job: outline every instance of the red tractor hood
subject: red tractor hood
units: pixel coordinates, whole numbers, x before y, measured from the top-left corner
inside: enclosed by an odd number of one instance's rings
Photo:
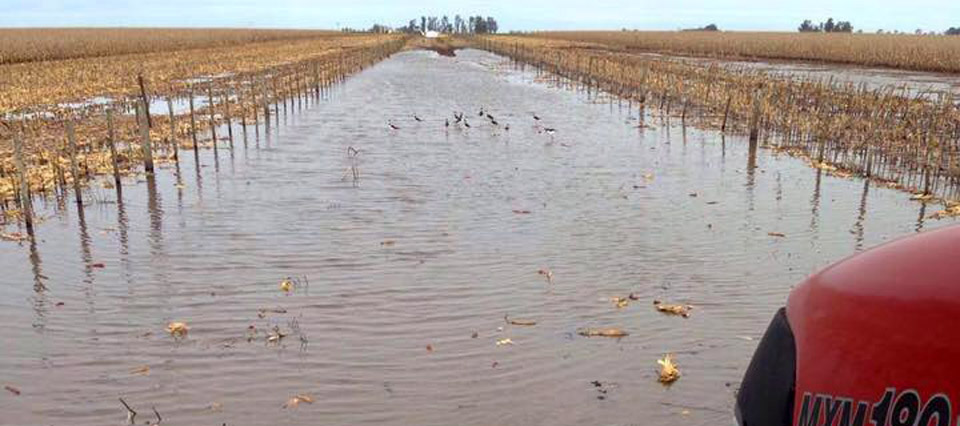
[[[960,412],[960,225],[905,238],[850,257],[814,275],[794,289],[788,300],[786,313],[796,344],[796,383],[793,414],[793,425],[916,425],[957,425]]]

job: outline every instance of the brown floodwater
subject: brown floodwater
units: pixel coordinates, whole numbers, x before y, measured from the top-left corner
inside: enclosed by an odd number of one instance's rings
[[[114,189],[89,189],[81,212],[71,199],[38,201],[37,243],[0,242],[0,384],[21,391],[0,390],[0,424],[125,425],[122,398],[139,412],[137,423],[154,420],[153,406],[168,424],[524,424],[730,424],[736,388],[760,335],[792,287],[807,275],[854,252],[903,236],[952,223],[925,219],[936,207],[909,201],[909,194],[823,174],[799,160],[760,149],[753,157],[745,140],[645,118],[649,128],[637,129],[637,111],[629,105],[517,69],[496,55],[465,49],[452,58],[425,51],[403,52],[349,79],[323,99],[280,118],[280,125],[218,153],[201,152],[199,171],[190,153],[183,155],[179,178],[170,164],[150,180],[126,180],[120,199]],[[673,352],[683,375],[671,387],[657,383],[657,358]],[[694,305],[690,318],[666,316],[653,309],[653,299]],[[620,339],[580,337],[581,327],[621,327],[631,335]],[[178,340],[164,330],[170,321],[186,322],[190,333]],[[640,299],[618,310],[609,298],[632,293]],[[506,315],[538,321],[531,328],[505,324]],[[284,409],[285,402],[300,393],[314,400]],[[463,111],[471,128],[455,125],[452,111]],[[298,278],[288,295],[278,285],[287,276]],[[477,115],[481,108],[495,117],[498,127]],[[552,284],[537,272],[542,267],[553,271]],[[275,328],[287,336],[268,343]]]

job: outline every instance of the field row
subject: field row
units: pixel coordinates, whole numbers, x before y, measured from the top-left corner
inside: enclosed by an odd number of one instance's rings
[[[816,168],[841,176],[859,175],[931,197],[934,193],[956,199],[960,172],[960,112],[949,94],[934,100],[904,96],[892,88],[869,90],[863,86],[776,78],[761,71],[726,68],[634,54],[626,51],[598,50],[587,44],[547,38],[495,36],[478,39],[479,47],[502,54],[637,103],[641,109],[657,113],[667,120],[672,119],[729,132],[749,135],[750,142],[806,158]]]

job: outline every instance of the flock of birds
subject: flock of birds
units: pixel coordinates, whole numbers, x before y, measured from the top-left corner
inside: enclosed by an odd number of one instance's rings
[[[452,124],[457,127],[472,128],[466,117],[464,112],[453,111],[453,124],[448,117],[444,119],[444,127],[449,128]],[[544,127],[540,125],[541,118],[535,113],[531,113],[533,119],[538,133],[544,133],[551,136],[556,133],[556,128]],[[492,126],[499,128],[500,124],[494,116],[481,107],[478,114],[479,118],[488,120]],[[393,121],[388,121],[388,126],[391,130],[396,131],[401,130],[401,127],[393,123]],[[416,114],[411,115],[416,122],[424,122],[424,119]],[[509,132],[510,128],[509,122],[503,126],[504,131]]]

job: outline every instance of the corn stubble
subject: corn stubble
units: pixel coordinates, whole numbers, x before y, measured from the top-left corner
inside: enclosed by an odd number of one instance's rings
[[[800,157],[824,173],[841,177],[859,176],[871,179],[882,185],[915,192],[937,194],[949,202],[958,198],[960,137],[960,112],[951,95],[943,94],[934,98],[908,94],[904,89],[888,88],[869,89],[864,85],[780,78],[755,69],[730,67],[638,54],[610,45],[560,39],[550,34],[535,33],[527,36],[488,36],[474,39],[476,46],[539,68],[572,82],[603,91],[640,107],[641,118],[648,114],[662,119],[749,136],[752,142],[775,151]],[[583,40],[591,40],[591,33],[584,33]]]
[[[263,126],[267,112],[311,95],[318,98],[321,91],[357,71],[399,50],[406,39],[400,36],[363,34],[359,35],[319,32],[292,32],[265,36],[256,32],[244,35],[236,31],[191,30],[184,32],[171,30],[169,42],[150,47],[139,46],[139,53],[127,54],[131,46],[117,38],[94,42],[83,57],[52,61],[39,60],[54,54],[37,54],[34,61],[0,65],[0,204],[17,199],[19,188],[12,146],[15,134],[21,134],[30,194],[50,194],[78,179],[84,186],[92,178],[113,174],[113,159],[107,143],[109,133],[106,109],[113,111],[113,125],[117,164],[121,175],[137,174],[144,155],[133,110],[141,99],[140,74],[151,100],[162,103],[167,99],[184,102],[192,95],[197,103],[193,124],[185,112],[175,116],[172,123],[166,107],[152,106],[149,138],[157,164],[174,162],[178,150],[193,149],[194,131],[200,148],[212,146],[215,142],[205,135],[215,125],[244,123],[245,127]],[[66,121],[74,123],[77,145],[78,176],[72,175],[66,141]],[[82,103],[98,97],[109,97],[110,103]],[[214,99],[212,108],[200,100]],[[217,142],[223,142],[225,135],[218,135]],[[10,34],[0,30],[0,39]],[[185,46],[187,50],[166,50]],[[0,62],[11,61],[7,55]]]

